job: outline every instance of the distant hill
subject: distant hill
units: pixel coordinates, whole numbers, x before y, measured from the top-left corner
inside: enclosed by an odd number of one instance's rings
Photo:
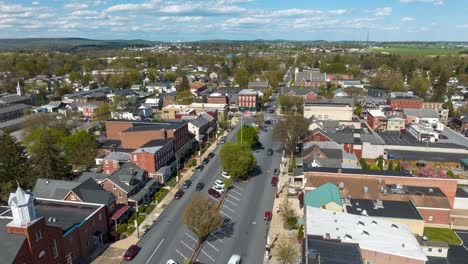
[[[82,48],[113,48],[133,46],[138,46],[143,47],[152,45],[157,42],[142,40],[96,40],[81,38],[27,38],[23,39],[0,39],[0,51],[27,50],[52,50],[71,51]]]

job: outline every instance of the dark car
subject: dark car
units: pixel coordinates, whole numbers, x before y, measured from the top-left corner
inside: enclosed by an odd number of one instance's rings
[[[187,189],[191,186],[192,182],[189,180],[187,180],[183,183],[182,187],[183,189]]]
[[[220,193],[212,188],[211,187],[208,191],[208,194],[216,198],[218,198],[222,195]]]
[[[209,159],[208,158],[204,158],[202,162],[202,163],[206,165],[207,164],[209,163]]]
[[[207,157],[210,159],[211,159],[216,155],[212,152],[210,153],[209,153]]]
[[[273,156],[273,152],[274,153],[272,149],[268,149],[267,152],[267,154],[271,156],[272,154]]]
[[[124,255],[124,260],[128,261],[133,260],[133,258],[137,255],[141,248],[136,245],[131,245],[127,250]]]
[[[271,180],[271,185],[273,186],[277,186],[278,184],[278,177],[274,176],[273,176]]]
[[[271,211],[265,211],[264,218],[265,221],[271,221],[272,217],[272,215]]]
[[[278,168],[275,168],[274,171],[274,175],[277,176],[279,175],[280,171]]]
[[[181,198],[183,196],[184,192],[183,190],[178,190],[175,194],[174,198],[177,200]]]
[[[400,129],[400,133],[403,134],[407,133],[406,132],[406,129]]]
[[[204,187],[205,186],[204,183],[201,182],[197,184],[196,187],[196,191],[201,191]]]
[[[202,165],[200,165],[196,167],[195,170],[199,172],[203,170],[204,168],[204,166]]]

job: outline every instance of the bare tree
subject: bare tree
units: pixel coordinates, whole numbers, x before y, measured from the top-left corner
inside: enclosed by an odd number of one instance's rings
[[[355,105],[360,99],[366,95],[366,90],[363,89],[363,88],[352,86],[344,88],[343,87],[343,92],[344,92],[349,96],[353,98],[353,101]]]
[[[292,264],[297,263],[298,252],[294,246],[294,242],[291,240],[284,237],[279,240],[277,245],[274,247],[273,251],[274,255],[281,264]]]
[[[279,212],[283,217],[286,222],[288,219],[296,217],[296,212],[294,208],[292,206],[289,200],[287,198],[283,200],[283,201],[279,206]]]
[[[195,195],[187,206],[184,210],[183,217],[183,221],[186,226],[193,232],[198,236],[199,242],[203,241],[210,233],[218,229],[222,226],[223,222],[223,218],[217,210],[215,203],[211,201],[208,197],[200,195]]]
[[[257,115],[255,116],[257,124],[260,126],[258,127],[263,127],[265,119],[264,121],[264,114],[262,113],[257,113]]]
[[[301,116],[287,116],[285,120],[280,120],[273,130],[273,138],[284,143],[286,149],[293,153],[297,142],[306,135],[308,130],[309,124],[309,120],[308,120]]]

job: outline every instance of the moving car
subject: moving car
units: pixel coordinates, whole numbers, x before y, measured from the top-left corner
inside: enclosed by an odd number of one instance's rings
[[[216,155],[212,152],[210,153],[209,153],[207,157],[210,159],[211,159]]]
[[[272,217],[272,215],[271,211],[265,211],[264,218],[265,221],[271,221]]]
[[[221,195],[219,192],[212,188],[211,187],[208,191],[208,194],[216,198],[219,198]]]
[[[273,186],[277,186],[278,184],[278,177],[277,176],[273,176],[271,180],[271,185]]]
[[[217,192],[222,193],[224,192],[224,187],[215,185],[216,186],[214,186],[211,188],[217,191]]]
[[[183,190],[178,190],[175,194],[174,198],[177,200],[181,198],[183,196],[184,192]]]
[[[133,258],[137,255],[141,248],[136,245],[131,245],[127,250],[124,255],[124,260],[128,261],[133,260]]]
[[[202,165],[200,165],[196,167],[195,170],[199,172],[203,170],[204,168],[204,166]]]
[[[204,158],[202,162],[202,163],[206,165],[207,164],[209,163],[209,159],[208,158]]]
[[[204,187],[205,186],[204,183],[200,182],[196,185],[196,191],[201,191]]]
[[[183,183],[182,187],[183,189],[187,189],[191,186],[192,182],[189,180],[187,180]]]
[[[230,173],[226,171],[222,171],[222,174],[221,174],[223,178],[229,179],[232,177],[228,174]]]
[[[280,172],[278,168],[275,168],[274,171],[273,175],[274,174],[276,176],[278,176]]]
[[[215,180],[215,186],[219,186],[224,188],[225,186],[224,182],[220,180]]]
[[[233,254],[228,261],[228,263],[226,264],[239,264],[241,260],[241,259],[240,255],[234,254]]]
[[[273,151],[272,149],[268,149],[267,152],[268,155],[272,156],[274,152]]]

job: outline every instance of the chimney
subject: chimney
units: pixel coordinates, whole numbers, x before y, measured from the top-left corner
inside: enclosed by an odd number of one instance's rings
[[[338,174],[341,174],[342,173],[342,169],[340,168],[338,168]]]
[[[330,234],[331,233],[326,233],[325,236],[326,239],[331,239]]]

